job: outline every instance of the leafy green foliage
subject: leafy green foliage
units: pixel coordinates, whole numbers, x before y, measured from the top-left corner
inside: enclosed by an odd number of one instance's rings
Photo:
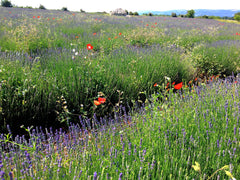
[[[240,21],[240,12],[234,14],[234,19],[238,21]]]
[[[235,75],[237,71],[240,66],[237,48],[233,46],[228,48],[224,47],[211,47],[207,46],[209,47],[202,47],[196,48],[193,52],[193,61],[195,65],[195,66],[199,71],[199,75],[203,75],[208,76],[213,75],[217,75],[219,74],[228,76],[235,72]],[[229,53],[230,54],[232,55],[230,57]]]
[[[1,6],[4,7],[13,7],[11,1],[7,0],[1,0]]]
[[[176,13],[172,12],[171,16],[173,17],[177,17],[177,14]]]
[[[188,10],[186,16],[186,17],[190,18],[194,18],[195,16],[195,11],[193,10]]]
[[[1,19],[2,23],[0,37],[1,51],[7,55],[0,60],[2,70],[0,78],[1,88],[1,101],[0,106],[2,130],[6,129],[7,123],[12,127],[19,128],[20,124],[48,127],[55,125],[55,127],[67,126],[69,122],[78,122],[79,115],[92,118],[95,114],[97,118],[114,114],[115,107],[126,106],[132,107],[137,100],[141,105],[147,101],[140,98],[144,95],[148,99],[156,90],[154,83],[164,84],[164,76],[170,77],[172,81],[181,82],[187,82],[195,76],[204,74],[208,76],[215,74],[223,74],[227,75],[239,72],[239,54],[237,50],[237,41],[232,39],[239,37],[230,35],[234,29],[238,33],[238,26],[224,26],[218,22],[211,20],[207,21],[199,19],[193,21],[189,19],[178,19],[174,20],[170,17],[159,18],[143,17],[136,18],[112,17],[98,14],[70,13],[71,12],[57,14],[50,11],[39,11],[45,16],[37,16],[35,10],[28,10],[33,12],[27,18],[19,19],[20,23],[15,24],[15,19]],[[106,103],[98,105],[94,105],[94,100],[99,97],[98,92],[105,93]],[[206,47],[212,43],[226,42],[232,44],[230,49],[228,44],[224,44],[220,47],[214,48]],[[86,45],[91,43],[93,50],[87,50]],[[9,11],[4,9],[8,16]],[[66,107],[62,102],[67,102]]]
[[[237,125],[239,118],[236,113],[238,110],[239,98],[239,78],[231,77],[227,77],[230,79],[223,80],[219,79],[209,84],[200,84],[191,88],[185,87],[175,93],[172,89],[167,93],[166,101],[162,102],[159,101],[160,94],[159,91],[152,95],[152,104],[146,104],[145,109],[130,116],[125,113],[123,117],[115,113],[115,119],[110,119],[110,123],[107,123],[108,118],[100,121],[95,120],[81,119],[80,122],[85,125],[85,129],[80,129],[79,126],[71,125],[66,133],[61,130],[55,131],[47,129],[45,134],[39,129],[24,128],[30,138],[27,141],[24,137],[18,138],[13,138],[10,132],[5,135],[0,136],[1,148],[0,150],[2,159],[1,163],[2,176],[7,179],[12,173],[16,179],[21,177],[26,179],[30,176],[21,170],[29,170],[34,177],[40,177],[46,179],[59,179],[63,178],[70,179],[77,177],[80,179],[86,179],[96,177],[99,179],[117,179],[121,177],[125,179],[164,179],[198,179],[202,180],[235,178],[240,176],[239,161],[239,129]],[[90,123],[96,124],[99,129],[88,127]],[[15,166],[9,163],[9,159],[15,163]],[[237,84],[231,81],[237,79]]]
[[[62,7],[62,9],[60,10],[64,11],[68,11],[67,7]]]
[[[45,6],[44,6],[41,4],[40,3],[39,9],[41,9],[46,10]]]

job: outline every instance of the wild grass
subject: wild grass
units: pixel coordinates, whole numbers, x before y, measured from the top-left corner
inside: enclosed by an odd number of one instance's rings
[[[61,130],[54,132],[51,130],[44,134],[43,129],[28,129],[30,136],[29,141],[19,136],[14,139],[8,136],[1,135],[1,141],[2,145],[1,154],[1,169],[4,173],[0,174],[2,178],[8,178],[12,176],[18,179],[36,179],[39,177],[45,179],[145,179],[208,179],[215,171],[219,170],[212,178],[217,179],[228,178],[224,170],[228,170],[235,177],[240,177],[239,166],[239,136],[240,132],[239,123],[239,78],[234,78],[230,77],[224,81],[220,80],[212,80],[208,85],[193,86],[190,93],[189,88],[184,88],[176,93],[170,91],[167,99],[164,104],[157,101],[161,95],[157,93],[152,96],[152,101],[154,102],[138,113],[131,116],[127,115],[122,108],[120,114],[115,113],[115,119],[109,119],[93,120],[98,125],[98,129],[90,128],[90,123],[89,119],[80,119],[82,127],[70,125],[68,134]],[[201,171],[198,170],[194,171],[195,162],[199,163],[201,167]],[[228,164],[227,168],[219,169]]]
[[[239,26],[212,20],[159,17],[136,17],[128,18],[103,15],[67,12],[18,9],[13,10],[1,8],[1,33],[0,37],[1,57],[1,115],[4,126],[1,128],[6,130],[6,124],[18,128],[22,124],[40,125],[49,127],[60,121],[66,123],[68,119],[72,122],[78,121],[78,115],[90,117],[95,113],[98,117],[113,113],[114,106],[118,105],[131,106],[139,99],[139,93],[144,93],[147,98],[156,90],[152,85],[156,82],[160,84],[165,83],[163,76],[169,76],[175,82],[187,82],[198,76],[208,76],[221,74],[221,76],[239,72],[239,55],[237,50],[239,46],[239,36],[233,34],[239,31]],[[106,104],[96,107],[93,102],[98,96],[101,91],[107,99]],[[58,100],[62,97],[66,100],[68,111],[66,112]],[[93,50],[86,50],[87,44],[92,44]]]
[[[239,177],[239,96],[239,78],[240,58],[238,50],[240,45],[240,28],[239,24],[224,23],[214,20],[161,17],[113,17],[106,15],[11,8],[1,8],[0,21],[0,118],[1,125],[0,145],[0,177],[7,179],[15,178],[20,179],[131,179],[206,179],[210,177],[221,179],[230,176]],[[179,83],[183,82],[183,87],[178,91],[171,82]],[[104,103],[97,105],[93,102],[100,97],[104,99]],[[33,128],[20,128],[22,125]],[[168,82],[172,88],[166,88]],[[137,109],[145,105],[142,110]]]

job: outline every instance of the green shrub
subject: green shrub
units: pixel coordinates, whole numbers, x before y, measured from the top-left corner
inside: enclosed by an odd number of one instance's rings
[[[1,0],[1,6],[4,7],[13,7],[11,1],[7,0]]]
[[[186,17],[190,18],[194,18],[195,16],[195,11],[193,10],[188,10],[186,16]]]
[[[45,6],[41,5],[40,4],[39,9],[41,9],[46,10]]]
[[[171,16],[173,17],[177,17],[177,14],[176,13],[172,12]]]
[[[220,75],[232,75],[232,73],[236,74],[239,70],[240,64],[238,52],[237,47],[233,46],[227,47],[229,48],[223,47],[217,47],[205,46],[207,47],[201,46],[200,48],[196,48],[193,52],[193,60],[195,64],[195,66],[198,70],[200,72],[198,73],[206,76],[222,74]]]
[[[235,14],[234,15],[234,19],[238,21],[240,21],[240,12],[239,12]]]
[[[64,7],[60,10],[64,11],[68,11],[67,7]]]

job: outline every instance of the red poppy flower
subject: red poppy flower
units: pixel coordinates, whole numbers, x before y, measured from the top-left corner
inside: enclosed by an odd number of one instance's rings
[[[35,16],[32,17],[35,18]]]
[[[98,102],[100,101],[94,100],[94,104],[98,106],[99,105],[102,103]]]
[[[122,35],[121,31],[119,34],[120,35]]]
[[[111,38],[108,38],[108,40],[111,40]]]
[[[75,16],[74,12],[72,15]]]
[[[169,85],[169,81],[166,86],[166,90],[167,89]]]
[[[97,33],[93,33],[94,37]]]
[[[11,12],[8,13],[11,14]]]
[[[198,78],[197,77],[193,80],[196,81],[197,81]]]
[[[93,48],[94,47],[90,44],[87,44],[87,48],[88,50],[92,50]]]
[[[210,80],[216,79],[214,75],[210,77]]]
[[[76,40],[77,39],[80,37],[76,36]]]
[[[235,34],[238,35],[238,33]]]
[[[193,82],[191,81],[190,80],[188,84],[191,84]]]
[[[116,39],[119,37],[117,36],[113,37]]]
[[[155,82],[154,87],[158,86],[157,82],[156,84]]]
[[[106,102],[106,98],[103,98],[99,97],[98,99],[98,103],[99,102],[102,104]]]
[[[237,82],[238,81],[234,81],[235,85]]]
[[[175,82],[173,82],[172,85],[175,85]]]
[[[37,16],[37,18],[40,18],[40,16]]]
[[[54,20],[55,20],[55,18],[51,18]]]
[[[177,84],[173,87],[178,90],[182,88],[183,84],[183,82]]]
[[[146,26],[149,26],[147,23]]]
[[[155,25],[157,25],[157,22],[155,22]]]

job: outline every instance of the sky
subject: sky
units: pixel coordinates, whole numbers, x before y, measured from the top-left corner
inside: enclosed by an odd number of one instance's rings
[[[79,11],[82,9],[87,12],[102,12],[104,11],[109,12],[115,10],[116,8],[120,8],[135,12],[136,11],[141,11],[145,10],[150,11],[161,11],[168,10],[187,9],[185,10],[194,9],[233,9],[240,8],[240,0],[226,0],[222,1],[218,0],[197,0],[199,1],[193,0],[154,0],[118,0],[120,1],[112,0],[10,0],[12,4],[19,6],[31,6],[34,8],[38,8],[40,4],[41,4],[48,9],[62,9],[62,7],[67,7],[71,11]]]

